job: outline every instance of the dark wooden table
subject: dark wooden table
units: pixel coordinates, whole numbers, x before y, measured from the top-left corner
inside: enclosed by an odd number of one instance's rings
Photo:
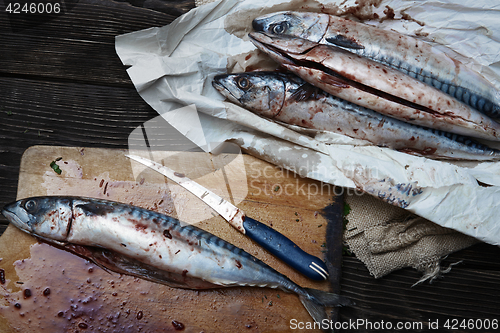
[[[114,37],[121,34],[170,23],[174,19],[195,6],[193,0],[134,0],[122,1],[100,0],[67,0],[62,3],[62,12],[56,15],[7,14],[5,9],[9,3],[2,0],[0,6],[0,206],[15,200],[18,183],[19,165],[22,154],[28,147],[35,145],[55,145],[112,148],[127,148],[129,133],[143,123],[157,116],[156,112],[140,98],[114,50]],[[415,332],[471,332],[476,325],[500,319],[500,248],[485,244],[478,245],[451,255],[442,262],[445,266],[462,260],[444,279],[410,288],[421,276],[413,269],[403,269],[378,280],[371,277],[363,264],[354,257],[344,256],[342,270],[342,293],[352,298],[357,304],[353,307],[340,309],[340,321],[348,332],[396,332],[398,323],[403,324],[402,331]],[[164,137],[170,148],[177,145],[182,148],[184,143],[173,130]],[[2,215],[0,221],[3,231],[8,222]],[[437,320],[440,329],[433,329]],[[490,328],[489,332],[498,331]]]

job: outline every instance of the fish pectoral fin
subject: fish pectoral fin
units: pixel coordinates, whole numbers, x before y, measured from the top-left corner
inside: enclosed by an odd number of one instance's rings
[[[333,37],[328,37],[327,36],[326,41],[337,46],[345,48],[354,49],[364,49],[365,47],[357,42],[355,40],[344,35],[339,34]]]
[[[325,83],[335,87],[342,88],[347,88],[351,87],[346,81],[342,79],[326,73],[321,73],[319,80]]]
[[[320,90],[316,87],[310,84],[306,83],[306,84],[301,85],[298,89],[294,91],[290,97],[290,100],[293,101],[299,102],[317,98],[319,96]]]
[[[97,202],[89,202],[87,203],[77,203],[74,208],[77,210],[81,210],[86,216],[90,216],[97,215],[95,216],[105,215],[110,212],[114,211],[114,207],[113,207],[108,204],[101,203]]]

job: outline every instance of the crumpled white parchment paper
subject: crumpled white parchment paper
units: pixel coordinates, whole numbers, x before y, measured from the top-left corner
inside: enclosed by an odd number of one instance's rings
[[[127,71],[141,97],[179,131],[206,151],[216,151],[220,144],[227,141],[234,142],[251,154],[306,177],[348,188],[357,188],[439,224],[496,245],[500,244],[500,224],[496,221],[500,213],[500,162],[466,163],[449,163],[427,159],[369,145],[364,142],[333,133],[303,130],[293,126],[286,126],[261,118],[242,108],[227,102],[211,85],[212,78],[218,74],[246,69],[261,63],[253,45],[245,35],[251,30],[251,20],[261,14],[282,10],[323,10],[340,15],[347,7],[363,7],[362,2],[340,1],[224,0],[204,5],[192,10],[165,27],[156,27],[116,37],[116,51],[124,65],[131,66]],[[460,5],[451,0],[430,1],[386,0],[373,10],[383,19],[385,10],[393,8],[396,20],[366,20],[365,23],[411,35],[428,41],[479,72],[500,88],[500,7],[489,0],[461,1]],[[190,105],[198,111],[199,123],[191,128],[185,113],[177,110]],[[401,13],[408,14],[412,19],[401,19]],[[369,7],[359,9],[361,13],[371,12]]]

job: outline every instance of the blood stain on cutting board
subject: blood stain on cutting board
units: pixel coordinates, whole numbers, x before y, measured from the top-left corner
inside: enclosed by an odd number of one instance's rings
[[[88,179],[84,179],[81,166],[76,162],[72,160],[63,161],[59,162],[64,173],[64,177],[56,177],[53,171],[46,171],[43,176],[43,181],[42,186],[46,189],[47,195],[79,196],[83,193],[90,197],[117,201],[154,210],[160,213],[174,216],[175,209],[172,196],[170,194],[170,190],[166,183],[161,184],[148,182],[145,178],[141,178],[136,181],[121,181],[110,179],[109,172],[105,172],[95,177]]]
[[[180,331],[187,332],[208,332],[214,330],[220,332],[228,332],[251,329],[268,331],[272,328],[285,327],[287,314],[305,321],[309,317],[300,312],[302,308],[295,295],[280,292],[263,288],[233,288],[198,291],[172,288],[134,277],[105,271],[87,260],[44,243],[36,243],[30,247],[31,257],[14,262],[16,276],[5,276],[5,284],[0,284],[0,315],[8,324],[12,330],[25,333],[34,332],[168,332]],[[205,327],[213,329],[208,331]]]
[[[19,280],[14,283],[22,290],[14,291],[7,287],[11,281],[6,276],[6,283],[1,286],[4,303],[0,308],[0,313],[14,329],[23,332],[85,332],[149,331],[154,332],[172,332],[177,330],[173,324],[168,322],[168,311],[166,307],[164,320],[153,318],[147,307],[143,308],[139,305],[155,300],[150,294],[150,283],[134,277],[108,273],[86,260],[43,243],[36,243],[31,248],[31,258],[15,261],[15,267]],[[182,323],[180,319],[177,324]]]
[[[190,201],[192,195],[188,193],[178,185],[165,183],[164,177],[159,174],[152,174],[150,170],[140,175],[136,181],[129,180],[125,181],[112,179],[107,171],[93,177],[87,178],[82,171],[82,167],[74,160],[69,159],[58,161],[63,173],[63,177],[57,175],[51,170],[44,172],[42,185],[46,191],[46,195],[81,196],[83,192],[88,197],[111,200],[126,203],[148,209],[180,219],[183,223],[194,224],[205,218],[214,216],[211,208],[200,200]]]

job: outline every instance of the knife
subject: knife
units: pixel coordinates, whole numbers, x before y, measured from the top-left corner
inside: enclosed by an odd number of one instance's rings
[[[172,180],[202,200],[219,214],[234,227],[239,231],[249,237],[265,249],[277,257],[302,274],[311,279],[320,281],[328,279],[328,272],[325,263],[320,259],[305,252],[289,239],[282,234],[264,224],[245,215],[243,211],[214,193],[188,178],[184,175],[158,163],[135,155],[126,155],[128,158],[147,166]]]

